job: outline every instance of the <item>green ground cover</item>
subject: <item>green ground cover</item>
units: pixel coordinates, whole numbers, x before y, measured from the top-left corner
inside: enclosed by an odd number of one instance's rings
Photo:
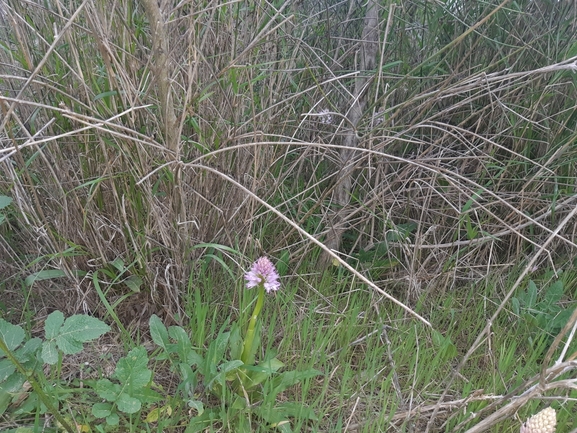
[[[577,49],[574,2],[534,1],[300,1],[296,2],[140,1],[0,1],[0,401],[0,431],[313,432],[534,432],[528,419],[548,407],[556,410],[557,432],[576,432],[575,416],[576,230]],[[279,275],[280,289],[270,292],[269,267],[249,290],[244,277],[259,257],[269,257]]]

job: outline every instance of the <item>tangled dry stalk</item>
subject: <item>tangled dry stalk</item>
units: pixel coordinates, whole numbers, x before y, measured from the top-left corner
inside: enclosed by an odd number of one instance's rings
[[[319,251],[350,271],[377,293],[426,323],[410,306],[420,295],[446,292],[527,261],[525,271],[501,301],[501,309],[530,269],[547,263],[554,267],[575,257],[575,97],[574,76],[577,66],[571,35],[575,35],[575,5],[527,1],[523,13],[507,13],[511,2],[463,2],[463,7],[426,7],[418,1],[382,8],[372,1],[363,12],[344,2],[324,7],[312,1],[246,6],[239,3],[146,2],[144,11],[132,3],[91,0],[46,6],[34,1],[0,2],[1,52],[0,192],[15,199],[18,250],[3,238],[0,243],[6,274],[54,269],[64,270],[70,284],[63,309],[95,311],[99,301],[87,275],[121,257],[151,290],[150,300],[164,305],[169,316],[181,311],[181,293],[200,253],[193,245],[211,242],[233,246],[249,257],[256,252],[255,233],[263,233],[260,248],[274,255],[290,250],[295,268],[305,261],[318,261]],[[555,380],[574,367],[573,355],[543,367],[543,374],[485,409],[492,413],[468,432],[479,432],[550,387],[574,387],[572,380]],[[492,320],[460,364],[481,346]],[[445,403],[442,397],[431,413],[429,430]],[[566,38],[551,40],[552,28],[561,29]],[[34,264],[22,263],[22,256],[35,256]]]

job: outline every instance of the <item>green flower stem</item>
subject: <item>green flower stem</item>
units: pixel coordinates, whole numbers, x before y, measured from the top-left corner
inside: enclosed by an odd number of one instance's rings
[[[264,297],[265,291],[263,282],[258,287],[259,292],[257,302],[253,311],[249,324],[244,342],[243,349],[241,357],[241,361],[245,364],[249,363],[251,356],[251,351],[253,344],[256,326],[257,319],[262,309],[264,302]]]

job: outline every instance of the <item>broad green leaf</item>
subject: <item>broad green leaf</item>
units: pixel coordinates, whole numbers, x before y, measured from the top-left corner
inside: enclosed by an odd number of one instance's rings
[[[56,346],[56,341],[45,341],[42,346],[42,352],[41,356],[44,362],[50,365],[55,365],[58,361],[58,352]]]
[[[178,388],[183,391],[186,396],[193,396],[197,385],[197,372],[193,370],[189,364],[185,363],[178,363],[178,369],[180,373],[181,380]]]
[[[72,338],[57,338],[56,343],[61,351],[65,354],[75,354],[81,352],[83,348],[83,343],[76,340]]]
[[[224,353],[227,347],[230,335],[230,332],[219,332],[219,333],[214,342],[214,347],[213,358],[212,358],[215,364],[221,362],[219,361],[223,359]]]
[[[114,376],[122,383],[124,388],[128,393],[139,388],[147,386],[150,381],[152,375],[151,371],[147,369],[148,360],[146,348],[140,346],[131,350],[126,357],[122,358],[118,361]]]
[[[124,262],[121,258],[118,258],[109,263],[121,273],[125,271],[125,267]]]
[[[204,362],[205,362],[201,355],[197,353],[194,349],[190,349],[188,352],[186,362],[190,364],[192,366],[196,366],[200,369],[204,369]]]
[[[45,333],[45,338],[49,340],[49,339],[53,339],[57,337],[62,326],[64,322],[64,314],[60,311],[54,311],[46,318],[44,327]]]
[[[154,403],[162,399],[161,395],[149,387],[142,387],[144,388],[139,388],[130,393],[131,397],[138,399],[142,404]]]
[[[136,398],[130,396],[126,393],[122,393],[116,403],[117,403],[118,410],[122,411],[122,412],[130,414],[135,413],[139,411],[141,407],[141,401]]]
[[[207,384],[206,387],[210,389],[213,387],[214,381],[220,384],[224,384],[225,380],[231,380],[238,375],[238,368],[245,364],[240,360],[234,360],[223,363],[219,367],[220,372],[211,379]]]
[[[291,402],[284,402],[275,407],[275,409],[282,413],[287,417],[297,417],[301,419],[305,418],[316,421],[318,419],[313,410],[312,410],[307,406],[301,403]]]
[[[202,402],[202,401],[193,400],[189,400],[188,402],[188,406],[192,409],[196,411],[198,416],[202,415],[204,411],[204,406]]]
[[[246,369],[250,371],[249,376],[250,384],[245,384],[246,387],[250,388],[260,384],[268,378],[274,373],[281,369],[285,365],[281,361],[276,358],[269,360],[264,362],[256,366],[247,366]]]
[[[117,91],[113,90],[111,91],[107,91],[99,94],[94,97],[94,102],[98,101],[99,99],[106,98],[111,96],[115,96],[119,93]]]
[[[14,351],[22,342],[24,340],[25,334],[24,330],[19,326],[11,324],[3,319],[0,319],[0,337],[4,342],[10,351]],[[0,357],[5,356],[4,352],[0,349]]]
[[[570,308],[568,308],[558,313],[555,317],[549,324],[550,329],[555,330],[557,330],[563,328],[566,324],[570,318],[573,313],[574,309]]]
[[[6,381],[0,383],[0,417],[5,412],[13,398],[15,393],[19,392],[25,382],[25,377],[19,373],[15,373],[8,377]]]
[[[116,401],[120,394],[122,390],[121,386],[117,384],[113,383],[108,379],[104,378],[106,379],[101,379],[96,382],[95,390],[98,395],[102,398],[110,402]]]
[[[10,205],[13,199],[10,197],[2,195],[0,195],[0,209],[3,209]]]
[[[36,357],[39,350],[42,344],[42,340],[38,338],[33,338],[25,342],[23,347],[18,348],[14,353],[16,357],[22,365],[26,368],[32,368],[35,363],[37,362]]]
[[[205,410],[203,413],[191,419],[185,430],[185,433],[196,433],[205,431],[209,428],[213,421],[213,420],[218,418],[218,414],[210,410]]]
[[[90,316],[84,315],[75,315],[68,318],[64,323],[56,340],[58,347],[66,354],[74,354],[82,351],[82,343],[95,339],[99,337],[110,330],[109,326],[100,320]]]
[[[160,319],[157,315],[153,314],[149,320],[149,326],[152,339],[154,343],[166,350],[169,343],[169,339],[167,329]]]
[[[243,346],[244,341],[240,331],[240,328],[237,323],[233,323],[231,330],[229,346],[230,346],[230,357],[233,359],[240,359],[242,354]]]
[[[225,374],[240,367],[244,365],[244,363],[240,360],[234,360],[223,363],[219,367],[221,373]]]
[[[527,303],[526,307],[531,309],[536,305],[537,293],[537,287],[534,281],[530,280],[528,285],[526,303]]]
[[[40,348],[42,344],[42,340],[39,338],[32,338],[26,342],[23,347],[17,351],[19,359],[23,361],[29,357],[29,355],[34,356],[39,348]]]
[[[512,304],[512,310],[514,314],[518,316],[520,312],[520,303],[518,299],[516,298],[512,298],[511,302]]]
[[[146,423],[150,423],[157,422],[159,419],[163,409],[158,407],[151,410],[146,417],[145,420]]]
[[[171,345],[171,352],[176,352],[181,362],[186,362],[190,351],[192,347],[192,344],[188,335],[184,329],[178,326],[171,326],[168,330],[170,337],[177,343]]]
[[[139,277],[135,275],[132,275],[127,278],[124,282],[133,292],[138,293],[140,292],[140,288],[143,284],[143,280]]]
[[[562,297],[564,292],[564,288],[563,281],[559,280],[554,283],[546,290],[545,299],[545,303],[549,306],[558,302]]]
[[[56,269],[48,269],[50,270],[45,270],[34,273],[28,276],[25,280],[25,284],[29,287],[36,281],[39,281],[59,278],[66,277],[66,273],[64,271]]]
[[[8,377],[14,373],[15,369],[16,369],[14,365],[10,360],[6,359],[2,359],[1,361],[0,359],[0,382],[2,382],[8,378]]]
[[[112,411],[112,405],[109,403],[95,403],[92,408],[92,413],[95,417],[100,418],[105,418],[111,415]]]
[[[112,413],[110,416],[106,417],[106,421],[108,425],[113,426],[117,426],[119,423],[119,417],[117,413]]]
[[[288,388],[298,383],[302,380],[320,375],[323,373],[313,369],[309,370],[301,371],[290,371],[282,373],[278,376],[273,379],[273,383],[274,389],[270,397],[274,396]]]

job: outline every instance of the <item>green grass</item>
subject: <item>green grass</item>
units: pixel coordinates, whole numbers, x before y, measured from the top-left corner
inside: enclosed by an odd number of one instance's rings
[[[574,309],[575,274],[563,271],[559,279],[549,272],[531,280],[538,289],[537,298],[532,305],[522,304],[519,316],[507,308],[497,317],[486,337],[457,374],[455,369],[501,301],[496,294],[509,288],[514,275],[482,285],[467,285],[448,296],[437,297],[431,292],[417,302],[416,310],[430,319],[432,328],[418,322],[391,303],[375,298],[367,287],[346,276],[336,268],[323,273],[304,268],[284,277],[282,289],[266,299],[263,312],[262,351],[257,352],[257,359],[274,349],[287,369],[301,371],[313,368],[322,373],[282,392],[276,400],[305,406],[319,417],[313,421],[295,416],[290,419],[293,431],[338,432],[347,429],[366,432],[424,430],[437,406],[434,427],[440,431],[464,431],[479,420],[467,421],[468,417],[499,401],[513,390],[513,396],[528,386],[523,383],[540,372],[545,354],[558,331],[540,327],[538,317],[549,312],[543,306],[552,285],[558,282],[563,289],[558,305]],[[222,265],[206,267],[190,278],[189,290],[183,301],[185,329],[197,350],[206,349],[217,337],[222,324],[237,320],[245,327],[252,307],[253,292],[242,287],[242,271],[228,261],[229,270],[238,276],[233,279]],[[153,379],[162,398],[157,404],[145,406],[140,417],[121,418],[122,428],[155,430],[156,423],[142,420],[159,409],[159,425],[163,431],[182,431],[191,417],[186,401],[177,391],[178,377],[168,371],[166,362],[155,361],[155,350],[150,353]],[[101,423],[90,414],[91,407],[100,400],[89,390],[83,390],[78,370],[91,369],[93,379],[105,374],[99,363],[113,365],[124,352],[121,345],[108,361],[92,349],[87,351],[85,361],[65,367],[74,372],[73,379],[62,382],[60,376],[50,378],[61,385],[50,391],[59,394],[61,412],[96,432]],[[574,408],[573,401],[560,399],[552,389],[528,404],[518,413],[522,420],[549,404],[557,409],[559,426],[571,426]],[[13,425],[31,425],[36,407],[28,402],[8,412],[3,429]],[[141,337],[134,339],[124,332],[118,335],[127,349],[139,343],[151,348],[148,331],[140,327]],[[216,419],[204,431],[238,431],[237,419],[227,417],[227,422]],[[494,432],[514,432],[518,422],[511,417],[491,427]],[[221,404],[205,391],[199,389],[194,396],[207,407]],[[249,431],[270,431],[269,427],[254,420]],[[573,342],[568,353],[577,350]]]
[[[478,286],[463,287],[458,294],[439,300],[423,299],[421,303],[436,332],[405,317],[397,309],[386,303],[375,304],[366,288],[349,278],[339,278],[336,272],[306,279],[316,281],[309,290],[297,283],[306,277],[289,280],[281,291],[266,300],[264,315],[263,347],[275,347],[288,368],[304,369],[313,368],[323,371],[323,376],[306,381],[282,396],[288,400],[308,404],[319,417],[319,421],[306,424],[311,431],[342,431],[347,425],[361,431],[383,431],[395,426],[403,431],[411,425],[424,427],[428,420],[427,414],[436,403],[438,395],[447,390],[447,404],[441,409],[437,423],[448,423],[447,431],[527,380],[540,371],[544,353],[551,342],[543,329],[531,327],[509,311],[501,315],[491,330],[491,335],[473,355],[455,382],[447,389],[447,379],[495,309],[500,299],[493,298],[495,290],[494,284],[487,284],[481,292]],[[220,321],[231,315],[230,305],[236,297],[234,288],[218,295],[219,303],[206,300],[200,304],[197,297],[191,297],[190,316],[193,323],[196,317],[205,317],[207,305],[222,304]],[[570,422],[573,403],[552,404],[559,410],[559,423]],[[512,419],[493,427],[492,432],[510,432],[516,422]],[[218,283],[217,276],[205,282],[207,292],[210,287],[226,287],[226,283]],[[216,333],[219,314],[215,313],[211,333]],[[299,430],[300,420],[294,419],[295,430]],[[534,412],[539,405],[534,404],[531,408]]]
[[[292,431],[355,432],[517,432],[520,422],[550,404],[557,409],[560,433],[574,429],[573,364],[560,374],[554,362],[570,362],[576,349],[570,329],[562,330],[575,308],[575,208],[577,116],[575,3],[543,0],[432,2],[300,2],[228,3],[190,0],[160,11],[156,1],[110,3],[106,0],[34,2],[0,2],[0,317],[23,327],[28,338],[41,336],[44,320],[55,309],[71,315],[85,311],[113,326],[113,332],[47,372],[43,385],[59,403],[59,413],[90,431],[115,430],[91,414],[92,405],[101,401],[87,382],[108,377],[122,357],[144,343],[162,400],[122,419],[117,431],[184,431],[201,404],[215,410],[206,431],[288,431],[287,427],[265,425],[256,408],[234,408],[235,390],[196,390],[186,397],[181,389],[192,386],[150,341],[149,318],[158,314],[167,326],[181,325],[199,352],[216,351],[212,344],[238,322],[243,333],[254,305],[253,293],[242,288],[242,273],[262,254],[275,259],[283,280],[283,290],[265,299],[260,360],[276,351],[286,371],[321,371],[276,395],[276,403],[293,403],[302,412],[290,417]],[[5,388],[0,378],[0,403],[11,400],[0,428],[58,429],[32,391]],[[544,366],[552,374],[536,385]],[[323,110],[331,111],[332,122],[323,122]],[[306,406],[319,417],[307,419]],[[151,413],[159,416],[155,422],[144,421]]]

